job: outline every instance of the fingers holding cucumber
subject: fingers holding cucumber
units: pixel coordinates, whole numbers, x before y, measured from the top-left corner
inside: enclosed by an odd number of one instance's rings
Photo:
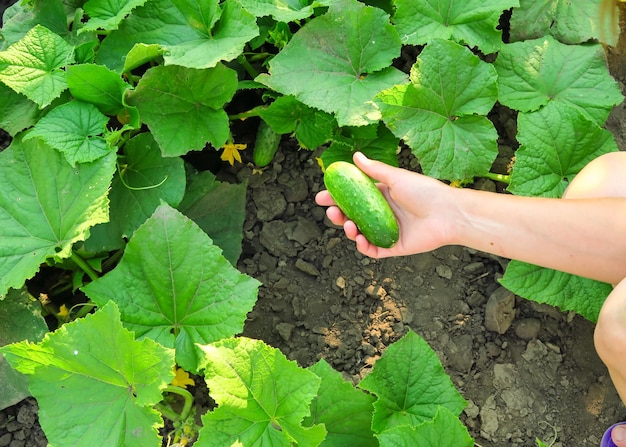
[[[389,204],[379,189],[369,177],[353,164],[340,161],[331,164],[326,170],[324,176],[324,181],[328,191],[328,195],[321,195],[318,199],[318,203],[330,205],[333,201],[345,215],[345,219],[341,223],[342,217],[338,210],[331,208],[329,218],[335,223],[344,224],[348,220],[354,223],[359,232],[370,242],[378,247],[389,248],[395,245],[399,238],[399,227],[398,222]],[[353,229],[349,226],[346,230],[349,238]]]

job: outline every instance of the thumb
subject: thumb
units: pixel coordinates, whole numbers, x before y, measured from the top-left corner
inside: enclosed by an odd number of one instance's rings
[[[356,152],[353,157],[353,160],[356,166],[373,179],[381,182],[385,184],[390,184],[397,175],[397,168],[376,160],[369,159],[362,152]]]
[[[614,442],[617,447],[626,447],[626,425],[617,425],[612,431],[611,435]]]

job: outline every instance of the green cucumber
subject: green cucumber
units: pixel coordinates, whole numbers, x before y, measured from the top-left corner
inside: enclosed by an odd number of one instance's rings
[[[261,120],[257,132],[255,144],[253,151],[253,161],[256,166],[260,167],[264,167],[270,164],[274,157],[278,149],[281,138],[281,134],[277,134],[265,121]]]
[[[333,199],[346,216],[356,224],[359,230],[370,242],[379,247],[388,248],[392,247],[399,240],[399,228],[397,220],[389,204],[372,179],[351,163],[338,161],[329,165],[324,174],[324,182],[328,191]]]

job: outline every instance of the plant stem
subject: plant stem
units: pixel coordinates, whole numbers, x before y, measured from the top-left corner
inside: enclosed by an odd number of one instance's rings
[[[253,79],[255,79],[258,75],[259,74],[249,62],[246,57],[242,53],[237,59],[237,60],[251,77]]]
[[[83,317],[87,315],[93,308],[97,307],[97,305],[90,301],[89,302],[77,304],[70,309],[70,314],[73,309],[79,306],[80,306],[80,308],[76,313],[74,317],[74,319],[78,319]]]
[[[116,252],[111,255],[108,259],[103,262],[102,269],[105,272],[115,264],[122,256],[124,252],[124,249],[118,249]]]
[[[188,417],[192,407],[193,403],[193,397],[191,393],[185,389],[174,385],[169,385],[162,391],[177,394],[183,397],[184,401],[183,408],[180,413],[176,418],[172,419],[174,421],[183,421]],[[168,418],[170,417],[166,415]]]
[[[84,259],[74,251],[72,251],[71,259],[77,264],[79,268],[85,272],[90,278],[93,282],[99,278],[98,274],[94,271]]]
[[[159,404],[155,405],[155,406],[159,412],[160,411],[163,416],[169,419],[174,422],[178,421],[180,420],[180,416],[174,411],[170,408],[165,405],[159,403]]]
[[[249,60],[255,62],[260,60],[264,60],[271,56],[271,53],[267,52],[262,52],[260,53],[252,53]]]
[[[229,120],[244,120],[251,117],[255,117],[260,116],[260,112],[268,107],[266,106],[257,106],[247,111],[232,115],[229,115]]]
[[[488,179],[499,182],[510,184],[511,179],[511,175],[498,174],[489,172],[482,175],[481,176]]]

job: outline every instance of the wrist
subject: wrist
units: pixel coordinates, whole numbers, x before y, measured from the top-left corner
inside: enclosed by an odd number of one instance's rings
[[[449,193],[448,208],[446,220],[448,221],[447,240],[449,245],[461,245],[473,248],[484,248],[483,243],[495,245],[494,241],[488,239],[497,233],[498,220],[493,218],[492,213],[493,207],[491,199],[495,197],[493,193],[462,188],[451,188]]]

